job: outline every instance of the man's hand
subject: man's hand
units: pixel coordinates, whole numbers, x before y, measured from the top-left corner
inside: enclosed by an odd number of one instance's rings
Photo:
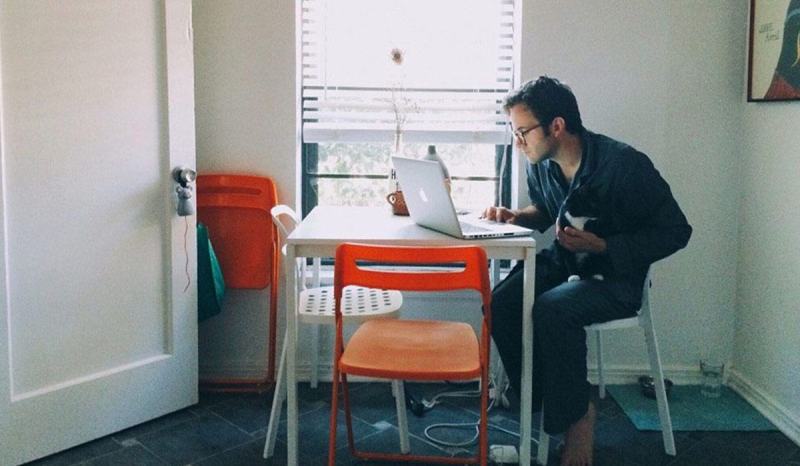
[[[515,224],[518,216],[517,212],[504,207],[499,207],[493,206],[488,208],[483,212],[482,217],[488,220],[494,221],[502,223],[506,223]]]
[[[572,252],[585,252],[597,254],[604,254],[607,248],[607,244],[605,240],[590,232],[578,230],[572,227],[568,227],[561,229],[557,221],[556,226],[556,237],[559,243],[566,249]]]

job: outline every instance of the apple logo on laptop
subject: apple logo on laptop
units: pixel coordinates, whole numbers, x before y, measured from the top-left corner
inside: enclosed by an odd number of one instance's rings
[[[419,196],[423,202],[427,203],[429,201],[427,196],[425,192],[424,193],[424,189],[420,188],[419,192]]]

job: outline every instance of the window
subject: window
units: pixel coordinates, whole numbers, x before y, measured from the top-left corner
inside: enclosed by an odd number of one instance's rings
[[[452,192],[456,206],[477,208],[510,202],[511,139],[501,101],[514,83],[515,0],[302,0],[301,70],[302,80],[302,199],[304,215],[316,205],[384,205],[394,137],[399,121],[402,127],[403,153],[408,156],[422,156],[431,143],[445,162],[453,179]],[[392,49],[402,50],[403,62],[397,65],[391,58]]]

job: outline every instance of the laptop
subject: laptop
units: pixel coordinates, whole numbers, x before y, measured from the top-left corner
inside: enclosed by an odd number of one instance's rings
[[[444,180],[444,175],[438,162],[397,157],[391,158],[412,220],[418,225],[456,237],[465,239],[493,238],[531,235],[532,230],[521,226],[481,219],[474,215],[458,217]]]

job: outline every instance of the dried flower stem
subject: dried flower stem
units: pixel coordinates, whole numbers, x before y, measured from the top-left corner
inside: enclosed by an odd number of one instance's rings
[[[402,94],[403,88],[401,79],[398,83],[393,84],[391,92],[392,108],[395,120],[394,137],[394,153],[400,153],[402,144],[402,137],[403,127],[407,119],[406,106],[407,108],[407,100]],[[390,52],[390,58],[395,65],[401,66],[404,58],[402,49],[394,48]]]

